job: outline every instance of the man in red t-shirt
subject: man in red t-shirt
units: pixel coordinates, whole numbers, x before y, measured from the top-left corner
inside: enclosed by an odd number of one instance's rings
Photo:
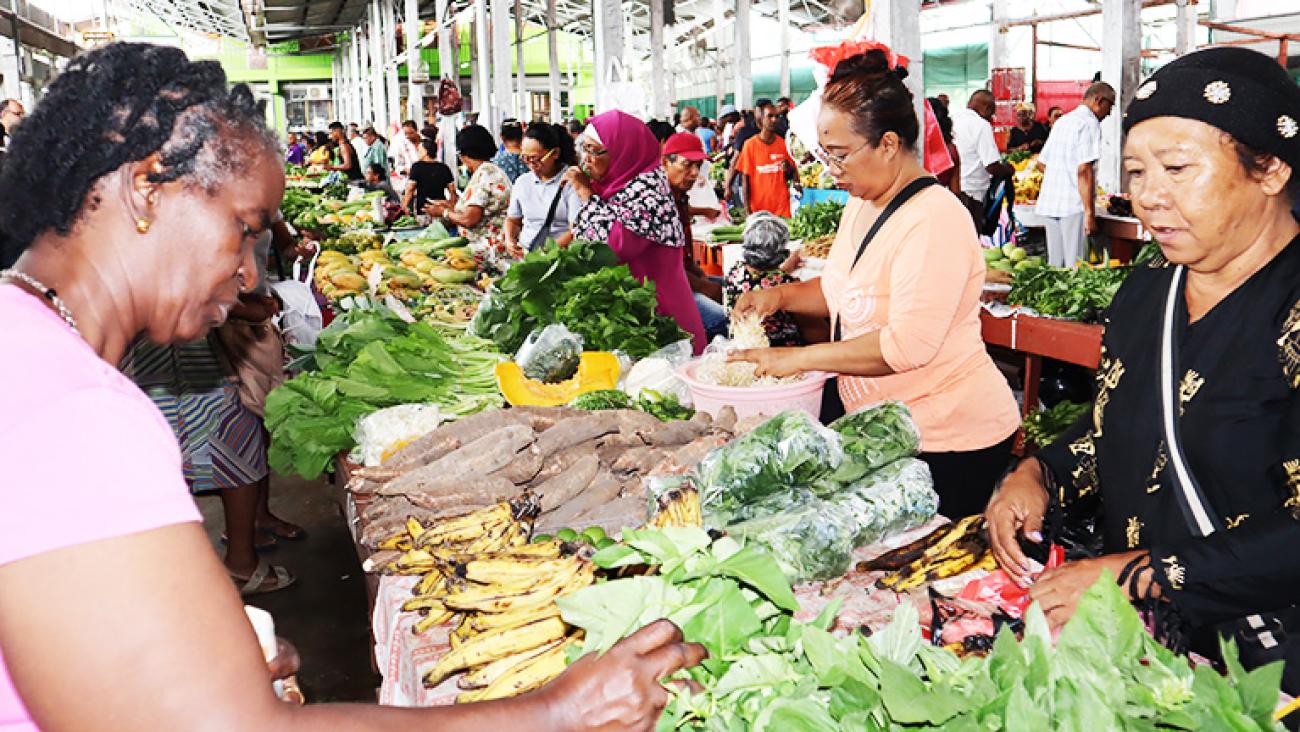
[[[766,211],[788,219],[791,215],[790,198],[787,180],[795,178],[796,164],[789,151],[784,139],[777,134],[779,114],[775,106],[769,103],[756,110],[760,133],[746,142],[728,177],[738,172],[745,176],[745,204],[749,212]],[[729,184],[723,189],[731,190]]]

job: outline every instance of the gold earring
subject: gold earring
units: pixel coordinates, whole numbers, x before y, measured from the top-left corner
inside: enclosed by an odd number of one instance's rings
[[[148,219],[142,217],[135,220],[135,227],[138,233],[143,235],[148,232],[152,222]]]

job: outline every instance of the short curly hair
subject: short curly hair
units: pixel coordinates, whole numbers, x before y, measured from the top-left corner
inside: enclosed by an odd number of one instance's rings
[[[93,188],[104,175],[158,152],[161,167],[149,176],[156,183],[183,179],[212,194],[247,162],[250,139],[272,152],[278,145],[264,118],[264,104],[255,100],[246,84],[228,88],[225,75],[217,61],[192,62],[179,49],[140,43],[115,43],[76,57],[53,82],[46,95],[12,137],[0,178],[0,267],[8,267],[41,235],[50,230],[69,235],[84,210],[99,205]]]

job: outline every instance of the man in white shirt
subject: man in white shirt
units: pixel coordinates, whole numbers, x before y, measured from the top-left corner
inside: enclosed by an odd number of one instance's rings
[[[390,153],[393,163],[393,169],[399,176],[408,177],[411,166],[420,158],[419,145],[421,138],[415,121],[409,120],[403,122],[400,136],[395,138],[391,147]]]
[[[960,158],[961,189],[963,201],[971,211],[979,227],[979,219],[982,215],[983,201],[994,175],[1012,175],[1014,171],[1010,165],[1002,162],[1001,153],[995,141],[990,121],[997,109],[993,95],[988,90],[979,90],[972,94],[967,107],[952,115],[953,139]]]
[[[1110,114],[1117,95],[1109,84],[1098,82],[1087,88],[1082,105],[1060,118],[1053,127],[1040,155],[1038,165],[1045,173],[1035,212],[1045,218],[1049,265],[1073,268],[1083,256],[1086,237],[1096,233],[1095,206],[1095,163],[1100,158],[1101,144],[1100,121]]]
[[[356,123],[350,123],[347,133],[348,141],[352,143],[354,150],[357,152],[359,159],[364,159],[368,150],[369,146]]]

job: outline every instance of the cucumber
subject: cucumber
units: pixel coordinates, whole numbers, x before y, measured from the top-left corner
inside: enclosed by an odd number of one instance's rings
[[[431,251],[442,251],[451,248],[459,247],[464,245],[469,241],[463,237],[450,237],[439,241],[431,247]]]

